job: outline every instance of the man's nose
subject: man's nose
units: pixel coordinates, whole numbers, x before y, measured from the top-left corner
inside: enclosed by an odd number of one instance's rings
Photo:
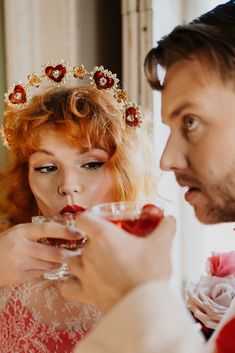
[[[171,137],[169,137],[161,157],[160,164],[160,168],[165,171],[180,171],[185,170],[188,166],[187,159],[186,157],[184,144],[179,139]]]

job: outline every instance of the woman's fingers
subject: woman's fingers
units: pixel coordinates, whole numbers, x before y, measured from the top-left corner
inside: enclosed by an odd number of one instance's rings
[[[28,239],[36,241],[43,238],[54,238],[72,240],[78,240],[84,237],[84,234],[74,227],[71,227],[54,222],[47,222],[43,223],[32,223],[24,224],[17,226],[17,231],[21,233],[23,235]]]
[[[40,259],[38,260],[54,263],[60,264],[64,262],[70,257],[78,256],[82,253],[80,249],[72,250],[68,250],[63,248],[47,245],[34,242],[30,241],[27,242],[25,242],[23,251],[22,252],[24,256],[33,259]]]

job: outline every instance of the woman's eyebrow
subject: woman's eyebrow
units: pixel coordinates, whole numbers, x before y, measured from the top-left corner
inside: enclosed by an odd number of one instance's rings
[[[35,151],[32,153],[32,155],[38,153],[42,153],[48,155],[53,156],[55,155],[51,152],[47,150],[43,149],[39,149]]]
[[[102,149],[91,149],[93,150],[85,151],[79,151],[79,155],[93,155],[97,156],[95,155],[101,156],[99,155],[104,156],[108,155],[107,151],[106,151]]]

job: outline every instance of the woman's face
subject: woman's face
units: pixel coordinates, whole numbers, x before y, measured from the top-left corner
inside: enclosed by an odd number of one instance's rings
[[[70,146],[66,141],[54,131],[44,130],[41,135],[42,137],[38,149],[30,156],[29,163],[29,184],[37,203],[38,207],[42,214],[47,216],[57,214],[63,210],[74,210],[78,206],[86,208],[98,203],[108,202],[113,201],[113,182],[111,172],[106,165],[109,158],[107,152],[101,149],[94,149],[85,153],[78,149]],[[72,208],[66,206],[73,206]]]

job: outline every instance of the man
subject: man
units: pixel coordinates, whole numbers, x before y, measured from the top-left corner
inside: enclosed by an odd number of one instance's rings
[[[152,88],[160,90],[162,95],[162,110],[163,122],[170,127],[170,134],[161,161],[161,169],[174,172],[179,185],[188,189],[184,198],[193,206],[197,218],[202,222],[208,224],[235,220],[235,42],[235,0],[232,0],[197,19],[188,25],[176,27],[171,33],[160,41],[157,47],[152,49],[146,57],[145,68],[147,78]],[[67,290],[71,292],[73,287],[77,298],[99,306],[107,315],[100,324],[77,348],[78,353],[151,353],[198,353],[203,352],[230,353],[235,352],[235,339],[233,333],[235,329],[235,303],[232,304],[229,312],[209,344],[205,346],[198,336],[185,308],[176,298],[166,284],[170,275],[170,257],[171,243],[175,229],[174,218],[166,217],[149,237],[144,239],[128,236],[122,231],[110,223],[84,215],[77,219],[78,226],[88,234],[90,240],[83,250],[83,256],[78,260],[71,259],[70,269],[79,279],[79,283],[75,280]],[[158,65],[162,66],[166,71],[163,83],[158,79],[157,70]]]

